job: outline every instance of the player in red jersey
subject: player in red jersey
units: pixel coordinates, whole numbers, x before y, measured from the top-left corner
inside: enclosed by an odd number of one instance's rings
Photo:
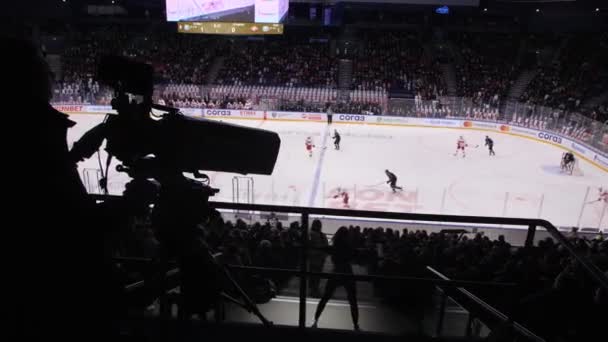
[[[350,208],[349,203],[349,196],[347,192],[343,190],[338,189],[338,194],[333,197],[335,198],[342,197],[342,200],[344,208]]]
[[[592,200],[588,202],[585,203],[590,204],[598,202],[603,202],[608,203],[608,187],[599,187],[598,190],[598,196],[596,200]]]
[[[599,190],[599,194],[597,201],[602,201],[608,203],[608,188],[603,188],[601,187],[597,190]]]
[[[307,152],[308,150],[309,156],[310,157],[312,157],[312,150],[315,145],[314,145],[311,137],[310,136],[306,138],[305,145]]]
[[[467,147],[466,141],[464,140],[463,136],[460,136],[457,142],[457,149],[455,153],[454,152],[454,156],[457,156],[459,151],[461,150],[462,152],[462,156],[464,159],[465,155],[465,147]]]

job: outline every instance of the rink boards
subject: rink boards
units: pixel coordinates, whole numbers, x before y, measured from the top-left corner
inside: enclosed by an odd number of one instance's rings
[[[347,114],[333,114],[332,122],[339,124],[348,124],[440,128],[485,131],[516,136],[555,146],[573,153],[579,158],[584,160],[602,170],[608,172],[608,154],[559,134],[542,130],[522,127],[506,123],[498,123],[465,119],[425,118]],[[312,122],[323,123],[327,122],[327,115],[322,113],[268,111],[218,109],[180,108],[183,114],[196,117],[203,117],[211,119],[250,120],[259,120],[293,122]],[[111,113],[112,109],[108,106],[76,105],[55,105],[56,109],[69,114],[96,114]]]
[[[602,203],[585,204],[595,199],[597,188],[608,184],[606,156],[566,137],[547,132],[504,124],[471,120],[417,118],[333,114],[334,125],[326,125],[327,115],[320,113],[208,109],[182,109],[185,115],[230,121],[251,127],[263,128],[277,132],[283,141],[273,176],[251,175],[255,182],[255,203],[334,208],[343,208],[343,202],[333,197],[338,189],[346,190],[351,196],[350,208],[362,210],[459,215],[542,218],[562,227],[608,228],[608,211]],[[102,106],[56,106],[63,112],[94,115],[72,115],[72,119],[78,123],[69,133],[70,143],[102,120],[109,108]],[[579,177],[562,174],[558,166],[563,150],[573,151],[579,158],[584,175]],[[212,200],[232,202],[231,191],[233,174],[210,172],[213,185],[223,190]],[[388,189],[383,172],[385,168],[395,171],[406,190],[394,194]],[[120,194],[129,177],[111,170],[110,193]],[[469,145],[466,159],[452,157],[458,135],[464,135]],[[482,142],[486,134],[495,139],[496,159],[489,158]],[[303,142],[307,136],[312,136],[317,147],[311,159],[305,152]],[[330,139],[334,129],[338,130],[343,138],[341,151],[335,151]],[[98,169],[98,161],[94,158],[80,164],[81,174]],[[383,225],[396,227],[404,223],[378,222]],[[527,227],[509,227],[520,231]]]

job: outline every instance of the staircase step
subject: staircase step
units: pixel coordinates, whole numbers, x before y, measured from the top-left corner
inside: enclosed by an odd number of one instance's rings
[[[593,108],[601,104],[606,101],[608,101],[608,91],[606,91],[601,94],[597,96],[589,98],[583,102],[582,107],[587,108]]]
[[[205,84],[210,85],[210,84],[214,84],[224,63],[225,58],[220,56],[219,56],[214,59],[214,60],[211,65],[206,76]]]
[[[352,85],[353,63],[353,61],[349,59],[340,59],[338,66],[338,89],[350,89]]]
[[[456,96],[457,94],[457,89],[456,76],[454,68],[452,64],[442,64],[441,66],[443,77],[447,87],[447,92],[448,96]]]
[[[62,59],[60,55],[54,54],[49,54],[46,56],[46,60],[49,66],[50,70],[54,73],[57,78],[57,79],[61,79],[62,75]]]
[[[524,92],[532,80],[533,80],[537,73],[537,70],[533,69],[528,69],[521,72],[521,73],[513,84],[509,90],[508,94],[508,98],[513,99],[518,99]]]

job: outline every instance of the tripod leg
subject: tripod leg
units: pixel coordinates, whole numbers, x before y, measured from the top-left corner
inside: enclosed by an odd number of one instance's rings
[[[244,303],[241,305],[258,317],[262,322],[266,326],[272,326],[273,323],[267,320],[262,314],[259,310],[257,306],[240,286],[232,276],[228,270],[222,265],[217,265],[223,269],[224,274],[244,300]]]

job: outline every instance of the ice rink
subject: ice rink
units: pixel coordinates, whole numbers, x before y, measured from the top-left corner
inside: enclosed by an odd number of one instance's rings
[[[583,160],[578,161],[583,175],[565,175],[560,170],[559,165],[563,150],[551,145],[511,135],[470,130],[435,128],[378,126],[346,124],[333,124],[330,128],[326,123],[244,120],[229,120],[233,123],[275,131],[281,136],[281,149],[273,175],[269,176],[252,175],[254,200],[258,204],[267,204],[343,208],[342,198],[334,198],[340,188],[350,195],[349,208],[365,210],[485,216],[540,218],[548,220],[558,226],[577,226],[608,229],[608,209],[606,203],[598,201],[598,187],[608,187],[608,173]],[[222,190],[212,200],[233,202],[233,178],[236,174],[210,172],[211,185]],[[103,119],[103,115],[76,114],[70,117],[78,123],[69,133],[70,143]],[[113,165],[110,170],[109,184],[111,193],[120,194],[129,176],[115,172]],[[89,175],[91,180],[100,165],[95,157],[80,164],[81,175]],[[386,183],[385,168],[398,175],[398,185],[405,187],[403,192],[393,193]],[[456,141],[461,134],[468,143],[466,158],[454,157]],[[490,134],[495,143],[496,156],[490,157],[484,143],[485,134]],[[304,141],[307,136],[311,136],[316,147],[311,158],[305,150]],[[342,135],[341,150],[334,150],[332,138],[334,128]],[[240,179],[240,200],[246,198],[246,180]],[[255,154],[256,143],[251,141],[248,145]],[[88,188],[96,187],[89,181]]]

